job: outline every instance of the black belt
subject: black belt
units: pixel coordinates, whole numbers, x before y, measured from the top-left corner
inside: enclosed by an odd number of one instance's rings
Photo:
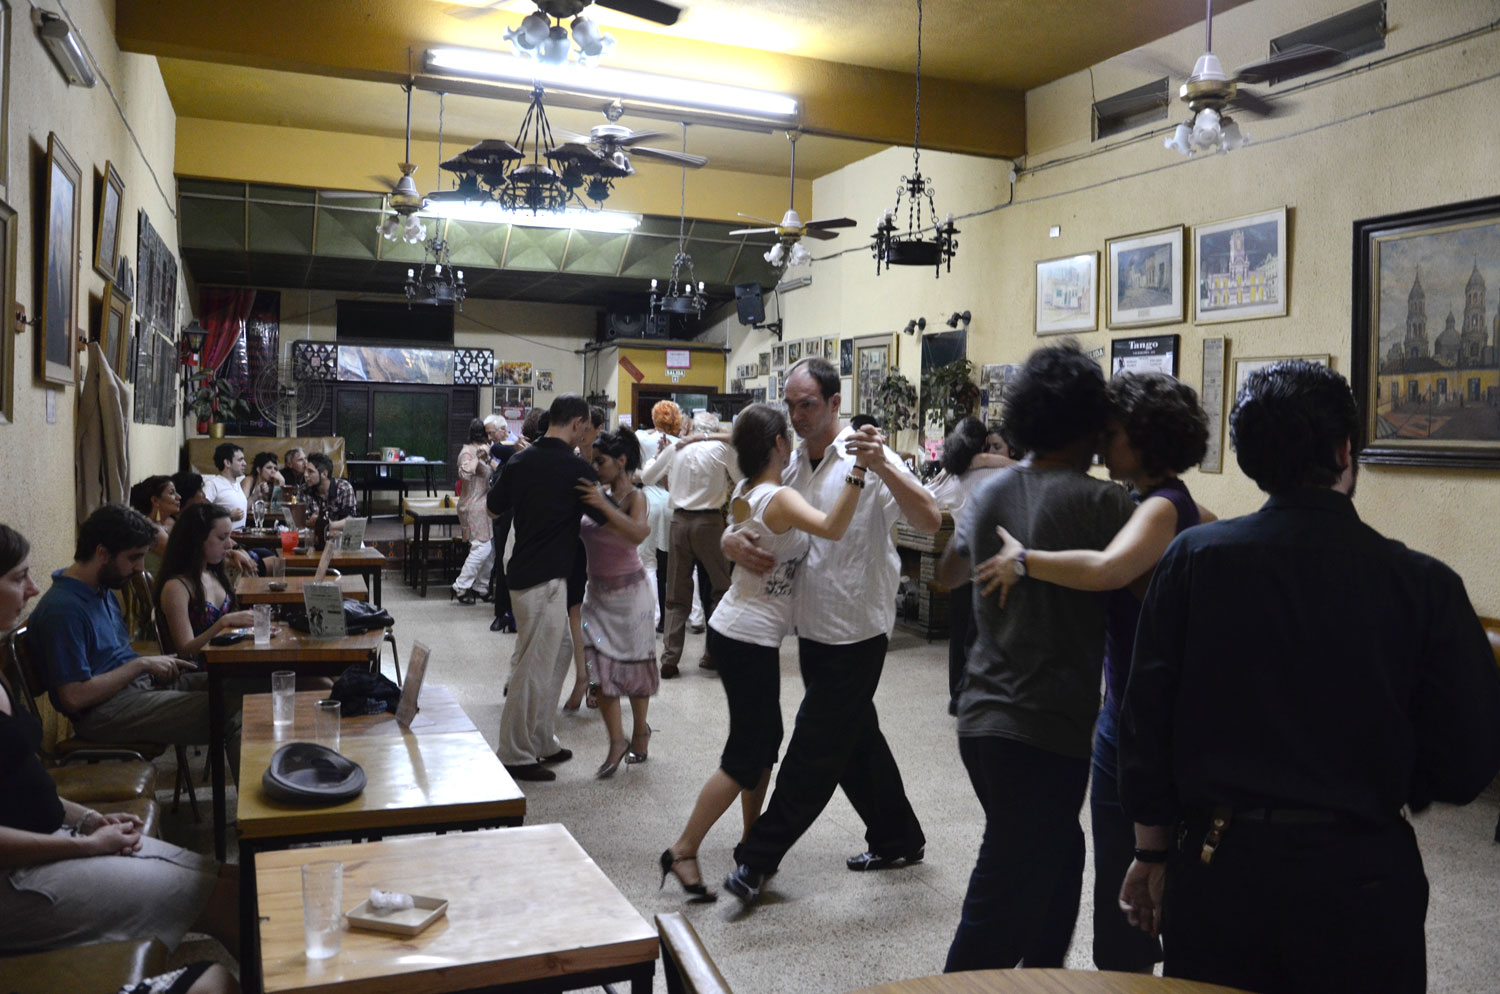
[[[1319,809],[1278,808],[1255,808],[1234,811],[1234,818],[1241,822],[1252,822],[1270,825],[1316,825],[1335,824],[1345,819],[1333,811]]]
[[[677,514],[713,514],[722,515],[722,508],[710,508],[694,509],[678,508],[673,512]]]

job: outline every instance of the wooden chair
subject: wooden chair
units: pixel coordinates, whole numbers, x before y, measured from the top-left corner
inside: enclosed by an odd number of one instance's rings
[[[1480,616],[1480,619],[1488,637],[1490,647],[1494,655],[1497,666],[1500,666],[1500,619]],[[1496,842],[1500,842],[1500,819],[1497,820],[1494,838]]]
[[[668,994],[732,994],[730,987],[714,963],[689,920],[680,912],[658,914],[655,919],[659,931],[666,984]]]
[[[158,649],[163,654],[175,653],[175,645],[168,625],[156,594],[156,584],[151,571],[143,571],[130,579],[135,598],[148,607]],[[179,773],[175,779],[172,812],[176,812],[179,808],[181,795],[186,791],[195,823],[201,820],[186,747],[182,745],[175,745],[174,750],[178,764]],[[209,763],[205,761],[201,778],[206,782],[210,774]]]
[[[165,946],[155,939],[97,943],[30,954],[0,958],[0,990],[17,994],[54,994],[65,991],[74,994],[113,994],[122,987],[167,971],[168,954]]]

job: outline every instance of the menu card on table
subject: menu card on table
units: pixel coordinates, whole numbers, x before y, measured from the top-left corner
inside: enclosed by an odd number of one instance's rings
[[[368,519],[363,517],[351,517],[344,520],[338,543],[340,552],[352,552],[357,551],[363,547],[363,540]]]
[[[309,624],[309,634],[314,638],[343,638],[348,634],[343,609],[343,592],[337,582],[310,582],[303,585],[303,598]]]
[[[418,698],[429,655],[429,649],[423,642],[415,642],[409,658],[408,669],[402,688],[396,712],[396,719],[403,728],[408,728],[419,709]]]

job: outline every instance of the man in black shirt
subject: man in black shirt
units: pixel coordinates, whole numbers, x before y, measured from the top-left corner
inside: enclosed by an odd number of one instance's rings
[[[1127,872],[1119,901],[1132,922],[1164,937],[1165,973],[1270,994],[1339,990],[1422,992],[1426,986],[1424,922],[1428,888],[1413,832],[1403,815],[1434,802],[1470,802],[1500,769],[1500,675],[1460,578],[1444,564],[1381,536],[1359,520],[1352,504],[1361,426],[1353,395],[1341,375],[1299,359],[1252,374],[1230,418],[1239,466],[1271,497],[1257,513],[1188,530],[1171,545],[1155,572],[1143,606],[1121,724],[1119,780],[1123,806],[1136,823],[1136,860]]]
[[[508,460],[486,499],[492,517],[512,512],[516,542],[505,572],[518,632],[509,687],[501,717],[497,754],[515,780],[556,780],[556,774],[545,765],[570,759],[572,752],[562,747],[553,729],[561,686],[573,657],[566,600],[566,585],[578,545],[580,515],[586,513],[602,522],[603,515],[580,502],[576,488],[580,478],[598,481],[593,467],[573,453],[576,445],[593,434],[589,405],[577,394],[562,394],[551,403],[547,434]]]

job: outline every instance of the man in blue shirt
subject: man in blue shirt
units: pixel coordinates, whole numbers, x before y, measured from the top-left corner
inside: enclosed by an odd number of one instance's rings
[[[206,675],[194,672],[194,664],[168,655],[140,656],[133,650],[115,593],[142,571],[146,551],[155,540],[154,527],[146,517],[123,505],[105,505],[93,513],[80,528],[73,565],[52,574],[54,584],[40,600],[29,621],[28,642],[54,706],[71,719],[81,736],[104,742],[148,741],[175,744],[200,744],[209,742],[209,712]],[[226,729],[232,770],[238,767],[239,715],[233,714]]]

